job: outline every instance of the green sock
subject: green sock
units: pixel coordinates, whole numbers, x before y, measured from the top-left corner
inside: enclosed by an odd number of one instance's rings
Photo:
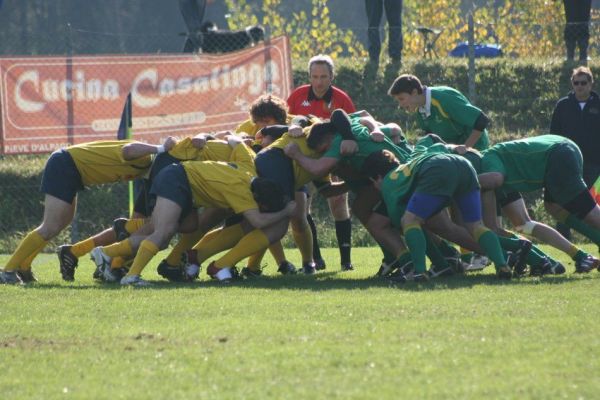
[[[598,246],[600,246],[600,230],[597,229],[589,225],[582,220],[578,218],[572,214],[569,214],[565,221],[563,221],[564,224],[580,233],[589,239]]]
[[[531,250],[529,252],[526,259],[527,264],[534,266],[539,265],[545,261],[545,259],[550,259],[548,260],[553,261],[553,259],[549,256],[544,253],[540,248],[535,245],[532,244]]]
[[[498,239],[502,249],[514,252],[515,251],[517,251],[520,247],[520,239],[516,238],[509,238],[498,235]]]
[[[459,257],[460,255],[459,251],[447,241],[442,239],[438,245],[438,247],[440,251],[443,255],[445,257]]]
[[[485,251],[487,256],[490,258],[497,268],[506,265],[506,260],[503,253],[498,236],[490,230],[486,228],[481,228],[476,237],[477,241],[480,245]]]
[[[415,224],[407,226],[404,230],[406,244],[409,249],[416,273],[424,273],[426,270],[426,256],[427,242],[423,231],[420,225]]]

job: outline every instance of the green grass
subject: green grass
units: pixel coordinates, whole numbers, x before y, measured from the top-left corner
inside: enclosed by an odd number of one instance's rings
[[[145,278],[156,282],[152,288],[140,289],[98,285],[91,280],[92,263],[83,259],[74,284],[61,281],[53,255],[41,255],[33,266],[40,282],[26,287],[0,286],[0,397],[4,399],[102,399],[133,398],[164,399],[217,398],[278,399],[485,398],[596,398],[600,390],[598,349],[600,345],[599,296],[600,274],[574,275],[572,262],[565,276],[524,279],[501,283],[494,278],[490,267],[475,275],[447,278],[421,285],[409,284],[393,287],[383,281],[369,278],[378,268],[380,255],[377,249],[357,248],[352,251],[356,272],[338,272],[336,249],[323,251],[331,266],[315,276],[276,277],[271,259],[264,278],[228,286],[209,282],[203,273],[201,283],[174,285],[159,280],[154,268],[160,257],[145,271]],[[288,251],[296,263],[298,251]]]

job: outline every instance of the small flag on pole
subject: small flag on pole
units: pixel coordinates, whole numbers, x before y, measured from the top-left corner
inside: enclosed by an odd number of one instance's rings
[[[122,114],[117,134],[117,139],[121,140],[132,139],[132,108],[131,93],[129,93],[126,100]],[[132,181],[128,181],[129,205],[129,214],[132,215],[134,208],[134,186]]]

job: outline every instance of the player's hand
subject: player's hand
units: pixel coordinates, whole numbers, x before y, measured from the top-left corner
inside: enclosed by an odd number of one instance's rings
[[[243,138],[236,135],[230,134],[225,137],[225,139],[230,147],[232,147],[232,148],[243,142],[244,140]]]
[[[375,130],[370,133],[371,139],[375,142],[383,142],[385,138],[385,137],[384,133],[380,130]]]
[[[353,154],[357,152],[358,150],[358,145],[356,141],[352,140],[343,140],[340,145],[340,154],[343,156],[348,156]]]
[[[288,135],[295,138],[302,137],[304,136],[304,132],[302,128],[300,126],[296,125],[291,125],[288,129]]]
[[[293,159],[299,154],[300,154],[300,150],[299,146],[295,143],[290,143],[284,147],[284,153],[289,157]]]
[[[198,149],[202,149],[205,145],[207,141],[207,136],[203,134],[199,134],[192,138],[191,143],[192,141],[192,146]]]
[[[174,137],[170,136],[168,137],[167,137],[163,144],[164,148],[164,150],[168,152],[169,151],[176,145],[177,141]]]
[[[464,145],[459,145],[454,148],[454,150],[455,152],[460,155],[464,155],[467,151],[467,147]]]

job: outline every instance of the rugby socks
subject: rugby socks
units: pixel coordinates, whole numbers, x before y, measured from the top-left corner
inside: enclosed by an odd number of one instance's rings
[[[228,252],[222,257],[215,261],[214,265],[217,268],[233,267],[240,261],[268,247],[269,245],[269,240],[262,230],[258,229],[255,229],[247,234]]]
[[[205,235],[193,248],[197,253],[198,263],[200,264],[212,256],[220,252],[231,248],[237,244],[244,236],[244,233],[240,223],[233,225],[213,230]]]
[[[124,266],[126,262],[126,260],[125,258],[120,256],[117,256],[111,259],[111,269],[116,269],[120,268]]]
[[[70,250],[71,252],[75,257],[79,258],[88,253],[92,251],[96,246],[93,237],[84,240],[76,243],[72,245]]]
[[[34,230],[27,234],[23,239],[7,262],[4,268],[4,271],[11,272],[17,270],[22,261],[27,259],[37,251],[39,253],[40,246],[42,249],[46,246],[47,242],[38,232]]]
[[[320,248],[318,241],[316,226],[312,217],[310,213],[307,216],[307,220],[312,234],[313,246],[313,258],[314,260],[318,260],[322,259]]]
[[[539,247],[532,243],[531,248],[527,255],[526,263],[533,266],[542,264],[547,259],[551,261],[555,261],[551,257],[544,253]],[[520,241],[521,237],[513,232],[507,231],[511,234],[510,238],[503,237],[498,235],[501,245],[504,249],[514,251],[509,248],[505,245],[504,239],[516,239]],[[512,244],[507,244],[510,246]]]
[[[494,232],[483,226],[481,226],[476,229],[474,238],[480,245],[484,250],[486,254],[492,261],[497,268],[508,265],[502,249],[500,243],[498,236]]]
[[[176,266],[180,264],[181,258],[183,253],[189,249],[190,249],[201,239],[205,232],[201,229],[197,229],[195,232],[189,233],[180,234],[178,241],[169,254],[166,258],[166,262],[171,266]]]
[[[24,260],[20,262],[19,266],[19,270],[24,271],[29,270],[31,269],[31,265],[36,256],[45,248],[46,244],[46,243],[40,245],[40,247],[39,247]]]
[[[341,264],[344,265],[351,263],[351,231],[352,227],[351,222],[351,218],[341,221],[335,221],[336,239],[337,237],[338,246],[340,254]]]
[[[108,256],[112,258],[119,256],[123,257],[132,256],[133,252],[130,241],[127,239],[113,244],[108,246],[102,247],[103,252]]]
[[[128,276],[135,275],[139,276],[144,268],[157,253],[158,253],[159,249],[154,243],[149,240],[143,240],[140,244],[138,251],[135,257],[132,265],[127,275]]]
[[[295,242],[301,254],[302,259],[303,263],[313,261],[313,251],[312,246],[313,242],[312,233],[310,229],[304,229],[304,231],[299,231],[292,229],[292,233]]]
[[[260,271],[261,269],[261,263],[265,254],[267,249],[265,247],[265,249],[254,254],[249,257],[247,263],[247,268],[252,271]]]
[[[446,240],[442,239],[441,239],[437,245],[439,249],[445,257],[459,257],[460,255],[459,251],[452,245]]]
[[[128,233],[134,233],[142,227],[143,227],[146,221],[146,219],[142,218],[133,218],[128,220],[125,224],[125,228]]]
[[[269,246],[269,250],[271,253],[277,264],[278,265],[285,261],[286,261],[286,259],[285,255],[281,241],[277,241]]]
[[[420,225],[421,224],[410,224],[404,228],[405,241],[411,254],[416,274],[423,273],[426,271],[426,257],[427,241],[424,233]]]
[[[592,241],[596,246],[600,246],[600,230],[594,228],[572,214],[569,214],[564,221],[561,221],[567,226],[580,233]]]

